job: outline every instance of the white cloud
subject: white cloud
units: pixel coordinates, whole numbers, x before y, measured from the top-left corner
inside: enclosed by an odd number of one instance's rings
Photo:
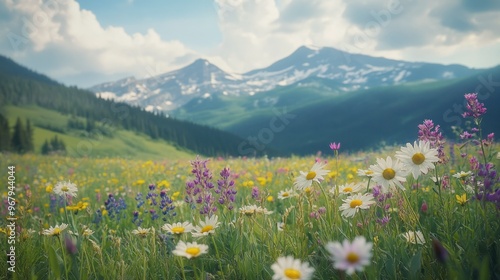
[[[6,8],[12,17],[8,21],[0,20],[4,28],[0,29],[0,37],[10,39],[1,46],[1,53],[10,53],[15,60],[31,63],[31,59],[44,61],[39,56],[50,55],[51,63],[40,63],[36,70],[40,71],[63,80],[70,77],[87,72],[113,76],[117,73],[126,73],[141,77],[151,75],[156,75],[183,66],[191,60],[196,54],[178,41],[163,41],[154,29],[150,29],[144,34],[139,33],[129,34],[122,28],[112,26],[102,27],[92,12],[81,9],[78,3],[74,1],[58,0],[45,1],[37,0],[26,0],[22,1],[2,0],[0,4],[0,8]]]
[[[491,60],[491,56],[480,54],[486,52],[493,55],[500,50],[500,24],[499,5],[491,0],[490,6],[479,9],[472,9],[459,0],[448,0],[422,3],[410,0],[334,0],[330,1],[320,0],[217,0],[219,15],[219,23],[224,39],[215,53],[223,53],[226,61],[232,68],[241,72],[266,66],[292,52],[301,45],[331,46],[346,51],[376,56],[384,56],[395,59],[448,63],[465,63],[469,66],[487,65],[492,66],[500,61]]]
[[[219,18],[219,26],[223,35],[223,40],[218,48],[214,50],[214,54],[223,54],[226,61],[235,71],[242,72],[264,67],[289,54],[302,45],[311,44],[322,46],[326,45],[331,46],[342,39],[346,23],[341,16],[345,5],[339,0],[328,1],[314,0],[285,0],[281,1],[267,0],[216,0]]]

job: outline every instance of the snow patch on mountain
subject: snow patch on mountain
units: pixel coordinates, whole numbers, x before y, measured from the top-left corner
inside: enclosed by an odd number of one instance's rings
[[[358,54],[351,54],[332,48],[322,48],[310,46],[298,48],[295,52],[265,68],[253,70],[246,73],[229,73],[222,70],[205,59],[199,59],[183,68],[144,79],[129,77],[113,82],[103,83],[89,89],[103,98],[126,102],[153,110],[170,111],[180,107],[195,98],[204,99],[213,97],[219,94],[227,96],[253,95],[282,86],[300,85],[305,86],[322,86],[320,82],[303,82],[310,78],[318,78],[329,82],[329,90],[339,93],[376,86],[398,84],[405,82],[417,82],[455,78],[473,73],[473,69],[458,65],[444,65],[398,61],[378,57],[374,57]]]

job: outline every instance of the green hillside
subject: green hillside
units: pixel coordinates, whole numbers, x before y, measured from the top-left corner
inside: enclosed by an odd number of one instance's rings
[[[135,134],[148,137],[158,143],[168,143],[172,146],[182,150],[207,156],[239,156],[238,146],[243,140],[233,134],[206,126],[196,124],[167,117],[162,114],[148,112],[141,108],[96,97],[93,93],[73,87],[67,87],[59,84],[42,75],[16,64],[11,60],[0,56],[0,113],[7,118],[12,119],[6,112],[6,106],[15,107],[24,112],[17,114],[22,117],[30,116],[31,112],[25,108],[33,106],[51,111],[35,117],[39,132],[46,130],[63,134],[68,133],[60,127],[67,125],[68,117],[88,126],[87,131],[96,134],[103,134],[111,138],[135,139],[131,136]],[[142,151],[152,151],[151,145],[142,145],[139,140],[134,139],[138,141],[119,140],[126,144],[113,143],[109,145],[109,151],[122,150],[127,154],[133,154],[132,147],[136,148],[136,154]],[[73,133],[66,136],[81,137]],[[127,133],[123,138],[119,133]],[[104,147],[101,154],[106,154]],[[112,132],[108,131],[109,127],[113,128]]]
[[[339,94],[330,88],[324,87],[306,87],[288,86],[278,88],[268,92],[261,93],[251,96],[226,96],[218,95],[208,98],[198,98],[194,99],[172,113],[177,118],[215,127],[217,128],[231,130],[231,127],[239,127],[242,122],[254,122],[255,119],[262,118],[268,120],[276,114],[276,110],[280,111],[297,109],[315,103],[319,100],[328,99]]]
[[[496,81],[500,80],[500,66],[470,77],[452,80],[375,88],[340,94],[333,87],[309,87],[294,85],[246,97],[229,97],[194,100],[176,112],[176,116],[197,122],[217,126],[244,138],[261,136],[266,148],[273,148],[289,154],[313,154],[319,151],[328,152],[328,142],[337,141],[343,142],[343,148],[351,151],[374,148],[380,145],[402,143],[416,139],[418,130],[417,126],[425,119],[433,119],[435,123],[441,125],[447,137],[454,139],[450,126],[464,126],[465,122],[460,115],[465,109],[463,94],[478,91],[481,100],[489,110],[483,122],[484,131],[500,133],[500,97]],[[283,129],[275,130],[270,137],[262,131],[269,132],[271,120],[284,113],[293,116]],[[249,150],[255,150],[255,146],[248,145]]]
[[[4,112],[8,117],[9,123],[12,127],[17,117],[20,117],[23,121],[29,119],[34,126],[34,139],[35,153],[40,153],[43,142],[56,136],[64,142],[69,156],[76,157],[88,156],[93,157],[122,157],[140,159],[186,159],[195,156],[192,152],[182,149],[177,148],[163,140],[154,140],[145,135],[132,132],[117,128],[112,128],[113,134],[109,136],[90,134],[85,131],[68,129],[67,125],[69,117],[53,111],[34,106],[8,106],[4,108]]]

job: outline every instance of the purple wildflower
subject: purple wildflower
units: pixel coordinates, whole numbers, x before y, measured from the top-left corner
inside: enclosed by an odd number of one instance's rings
[[[473,156],[469,159],[470,169],[473,170],[478,170],[479,168],[479,163],[478,159],[474,156]]]
[[[235,188],[234,180],[230,180],[231,173],[229,168],[224,168],[220,173],[221,178],[217,182],[217,188],[215,191],[219,196],[219,200],[218,198],[219,203],[227,206],[228,210],[232,210],[234,208],[233,204],[235,200],[235,195],[237,192]],[[258,188],[254,187],[252,190],[252,196],[255,200],[258,196]],[[256,193],[254,192],[256,188]]]
[[[187,202],[193,205],[195,201],[198,204],[203,204],[200,208],[200,214],[205,215],[211,216],[217,209],[215,205],[215,197],[211,193],[214,186],[212,182],[212,174],[207,165],[208,160],[200,160],[198,156],[195,161],[191,161],[192,168],[193,166],[192,172],[195,176],[195,179],[186,183],[186,202]]]
[[[120,197],[117,201],[114,195],[109,193],[108,198],[104,203],[105,207],[107,211],[110,218],[115,218],[119,221],[124,215],[125,214],[123,210],[127,207],[125,202],[124,199]]]
[[[424,120],[423,124],[418,125],[419,130],[418,135],[419,140],[431,142],[430,143],[431,148],[436,148],[438,151],[438,156],[440,160],[439,163],[446,163],[447,161],[445,157],[444,150],[444,145],[445,143],[444,138],[440,130],[440,125],[434,125],[433,120],[428,120]]]
[[[461,134],[460,135],[460,139],[464,140],[471,139],[473,136],[473,134],[471,134],[467,131],[465,131]]]
[[[258,200],[259,198],[259,188],[255,186],[252,189],[251,195],[253,199]]]
[[[69,254],[74,255],[78,252],[78,250],[76,244],[71,237],[67,236],[65,238],[65,244],[66,250]]]
[[[424,200],[421,206],[421,212],[426,213],[427,213],[428,209],[428,205],[426,201]]]
[[[334,151],[338,151],[340,149],[341,145],[340,141],[339,143],[333,142],[334,143],[330,143],[329,147]]]
[[[389,222],[391,218],[390,216],[384,216],[381,218],[377,218],[376,222],[377,220],[377,224],[378,223],[383,226],[387,225]]]
[[[445,263],[449,258],[449,254],[447,250],[437,239],[433,238],[432,239],[432,245],[434,253],[435,253],[436,259],[442,263]]]
[[[461,115],[465,118],[468,117],[474,117],[472,118],[477,119],[479,118],[486,113],[487,109],[484,106],[484,104],[479,102],[477,98],[477,93],[468,93],[470,94],[465,94],[465,98],[467,102],[466,108],[468,110]]]

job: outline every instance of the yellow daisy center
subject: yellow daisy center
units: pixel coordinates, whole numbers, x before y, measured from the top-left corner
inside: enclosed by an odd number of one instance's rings
[[[172,232],[176,234],[180,234],[184,232],[185,230],[185,228],[183,227],[173,227],[172,230]]]
[[[368,170],[364,173],[367,175],[372,175],[373,173],[373,171],[372,170]]]
[[[186,253],[191,255],[193,256],[197,256],[200,252],[201,251],[200,248],[196,247],[190,247],[185,250]]]
[[[66,192],[70,191],[68,190],[70,189],[66,186],[63,186],[61,189],[61,191]]]
[[[291,268],[288,268],[284,270],[285,277],[286,276],[291,279],[300,279],[301,275],[301,272],[299,270]]]
[[[201,233],[209,232],[210,231],[214,229],[215,228],[211,225],[206,225],[201,229]]]
[[[346,259],[349,263],[353,264],[358,262],[359,260],[359,256],[355,253],[351,252],[347,254]]]
[[[282,194],[283,197],[288,197],[289,195],[289,193],[287,192],[285,192],[283,193]]]
[[[353,199],[350,203],[350,207],[353,208],[355,208],[362,205],[363,204],[362,200],[358,199]]]
[[[307,187],[303,190],[307,193],[309,193],[313,190],[312,189],[311,187]]]
[[[311,171],[306,175],[306,179],[309,180],[311,180],[315,178],[316,176],[316,172],[312,171]]]
[[[415,165],[419,165],[423,163],[425,160],[425,156],[421,153],[415,153],[412,157],[412,161]]]
[[[391,168],[386,168],[382,173],[383,178],[387,180],[390,180],[394,178],[396,174],[395,170]]]
[[[352,188],[351,187],[347,187],[343,189],[343,192],[352,192]]]
[[[53,235],[59,235],[61,233],[61,229],[59,228],[54,228],[53,231]]]

